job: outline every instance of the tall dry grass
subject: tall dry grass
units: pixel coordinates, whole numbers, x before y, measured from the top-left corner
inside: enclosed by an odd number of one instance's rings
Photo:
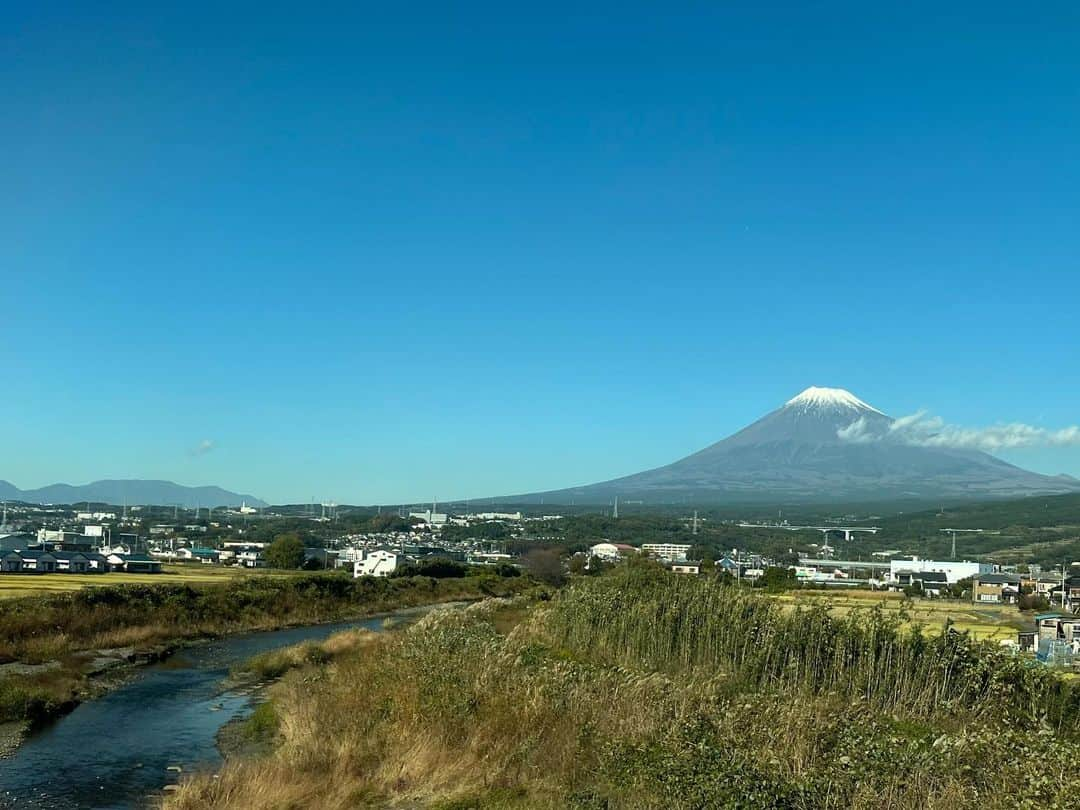
[[[879,711],[899,711],[926,718],[951,711],[1000,717],[1027,724],[1049,723],[1055,730],[1072,734],[1080,731],[1080,691],[1058,675],[994,644],[972,641],[966,634],[949,632],[926,637],[918,628],[901,630],[902,617],[875,609],[855,610],[840,618],[831,614],[827,603],[786,611],[757,593],[716,578],[660,576],[645,568],[628,567],[617,575],[566,589],[554,602],[544,625],[550,639],[608,661],[676,673],[700,671],[725,675],[733,688],[745,690],[781,689],[791,693],[829,694],[865,701]]]
[[[667,640],[634,639],[613,613],[594,625],[589,600],[612,589],[640,586],[616,581],[587,583],[531,610],[510,630],[504,617],[521,613],[521,605],[489,601],[460,612],[437,612],[400,634],[380,635],[362,649],[344,653],[325,666],[313,665],[292,671],[273,691],[281,744],[268,759],[228,763],[217,777],[194,778],[166,801],[169,810],[392,807],[473,808],[692,808],[715,807],[835,808],[920,808],[1015,807],[1018,794],[1040,807],[1068,807],[1080,785],[1072,769],[1080,744],[1054,735],[1048,727],[1022,728],[957,703],[935,714],[897,701],[885,712],[873,691],[789,688],[773,669],[754,686],[731,666],[712,666]],[[725,649],[707,638],[711,629],[688,620],[703,616],[664,584],[639,590],[639,615],[653,617],[659,632],[677,632],[696,650]],[[838,666],[858,665],[856,654],[832,652],[827,660]],[[577,609],[592,631],[576,630],[565,612]],[[740,616],[757,605],[737,600]]]

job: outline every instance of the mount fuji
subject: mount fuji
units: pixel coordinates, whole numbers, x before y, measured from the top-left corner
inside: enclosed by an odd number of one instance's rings
[[[727,438],[666,466],[592,485],[511,498],[507,501],[558,503],[609,503],[615,497],[651,504],[678,503],[804,502],[877,501],[905,499],[983,499],[1080,491],[1080,480],[1065,476],[1049,476],[1026,471],[982,451],[910,444],[890,429],[896,420],[843,389],[810,387],[769,414]]]

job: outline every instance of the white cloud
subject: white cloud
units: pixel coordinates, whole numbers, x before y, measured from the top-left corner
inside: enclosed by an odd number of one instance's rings
[[[882,437],[874,433],[863,416],[844,428],[837,430],[837,436],[843,441],[859,444],[871,443],[878,440]]]
[[[861,444],[888,440],[915,446],[981,450],[987,452],[1032,447],[1049,447],[1080,446],[1080,426],[1071,426],[1055,430],[1019,423],[1008,423],[979,428],[970,428],[947,424],[942,418],[921,411],[896,419],[885,429],[874,429],[863,417],[837,432],[840,440]]]
[[[194,447],[189,450],[189,454],[196,457],[205,455],[216,448],[216,442],[211,439],[204,439]]]

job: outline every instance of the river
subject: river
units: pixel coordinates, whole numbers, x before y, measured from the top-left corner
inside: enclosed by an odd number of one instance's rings
[[[167,660],[137,670],[125,684],[99,698],[84,703],[54,723],[31,735],[10,758],[0,760],[0,808],[125,810],[150,806],[150,797],[181,776],[169,766],[182,768],[183,773],[216,768],[223,761],[215,743],[216,733],[228,721],[248,715],[254,706],[250,688],[226,689],[224,682],[231,666],[264,651],[310,640],[320,640],[342,629],[358,627],[381,630],[384,617],[352,622],[311,626],[233,636],[185,648]],[[411,618],[418,613],[414,610],[392,615]]]

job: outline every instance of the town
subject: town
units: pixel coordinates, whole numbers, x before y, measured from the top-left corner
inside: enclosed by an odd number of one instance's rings
[[[326,504],[256,509],[243,504],[215,509],[141,506],[4,504],[0,534],[0,575],[22,578],[48,574],[92,575],[164,574],[163,579],[209,568],[256,572],[288,568],[313,571],[344,571],[355,577],[389,577],[441,562],[494,569],[510,566],[559,583],[568,575],[594,573],[634,558],[645,558],[679,576],[721,576],[750,587],[816,593],[827,592],[852,604],[877,592],[940,605],[970,603],[971,609],[1012,606],[1008,633],[995,626],[990,637],[1047,665],[1062,668],[1080,665],[1080,634],[1073,634],[1073,614],[1080,611],[1080,562],[1045,567],[1040,562],[992,561],[994,554],[974,560],[956,558],[957,534],[985,543],[993,530],[944,528],[945,557],[931,558],[882,547],[894,539],[886,528],[850,525],[852,516],[827,517],[825,526],[801,526],[782,521],[754,523],[731,517],[626,515],[619,519],[617,500],[613,512],[552,514],[526,507],[505,511],[428,507],[363,508]],[[274,543],[292,546],[293,558],[288,564],[274,558]],[[663,527],[670,537],[656,537],[655,525]],[[616,529],[620,540],[602,536]]]

